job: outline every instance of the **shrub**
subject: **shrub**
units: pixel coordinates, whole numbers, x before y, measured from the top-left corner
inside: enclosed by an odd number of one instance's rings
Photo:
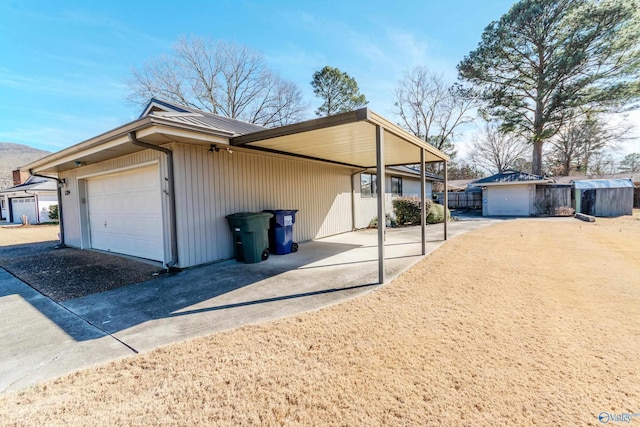
[[[421,221],[420,216],[420,199],[416,197],[402,197],[393,199],[392,203],[396,219],[399,225],[412,224],[420,224]],[[432,204],[431,200],[425,199],[425,211],[429,210]]]
[[[50,220],[58,220],[59,218],[58,204],[54,204],[49,206],[49,212],[48,217],[49,215]]]
[[[398,224],[397,221],[388,214],[386,214],[386,225],[392,228],[397,227]],[[378,219],[379,218],[375,217],[370,221],[369,226],[369,228],[377,228],[378,226]]]
[[[430,208],[426,220],[427,224],[443,223],[444,219],[444,206],[439,204],[434,204]],[[451,216],[448,208],[446,211],[447,216],[447,220],[450,220]]]

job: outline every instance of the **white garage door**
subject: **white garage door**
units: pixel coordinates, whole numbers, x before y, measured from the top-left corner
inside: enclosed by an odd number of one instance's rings
[[[89,223],[92,248],[135,256],[160,261],[164,261],[164,251],[161,200],[160,180],[157,166],[150,166],[113,175],[92,178],[87,181],[87,196]]]
[[[11,205],[14,223],[22,223],[22,216],[26,215],[30,224],[35,224],[38,222],[36,206],[35,197],[28,197],[26,198],[15,198],[11,199]]]
[[[527,185],[515,185],[517,186],[499,187],[491,187],[487,189],[487,206],[488,214],[492,216],[530,216],[529,205],[529,190]]]

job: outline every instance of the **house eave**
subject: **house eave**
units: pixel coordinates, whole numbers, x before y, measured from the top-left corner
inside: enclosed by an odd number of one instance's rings
[[[33,174],[37,173],[55,175],[66,170],[92,163],[96,163],[140,151],[145,149],[132,144],[128,136],[129,132],[136,132],[139,138],[144,141],[158,146],[173,142],[181,142],[208,145],[213,143],[220,144],[227,144],[231,133],[207,127],[184,123],[177,123],[167,118],[147,116],[55,153],[21,167],[22,170],[28,170]]]

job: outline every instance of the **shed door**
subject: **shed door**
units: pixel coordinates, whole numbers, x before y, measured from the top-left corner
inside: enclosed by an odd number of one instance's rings
[[[595,215],[596,190],[597,189],[588,189],[582,191],[581,204],[581,213],[589,215]]]
[[[164,261],[164,247],[162,217],[160,182],[158,167],[154,165],[117,174],[87,179],[87,197],[89,226],[92,248],[140,257],[160,261]]]
[[[494,187],[487,188],[487,204],[488,214],[491,216],[530,216],[529,197],[529,190],[527,185],[514,185],[516,186]]]
[[[29,224],[34,224],[38,223],[37,211],[35,197],[27,197],[23,198],[11,198],[12,222],[17,223],[22,223],[22,215],[27,215]]]

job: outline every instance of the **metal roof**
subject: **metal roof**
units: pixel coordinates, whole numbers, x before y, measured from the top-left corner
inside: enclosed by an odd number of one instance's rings
[[[614,188],[634,188],[634,185],[631,179],[597,179],[593,180],[579,180],[571,181],[576,189],[591,189]]]
[[[552,177],[556,183],[564,183],[569,184],[575,181],[591,180],[596,179],[631,179],[635,183],[640,183],[640,172],[631,173],[630,171],[625,173],[606,174],[580,175],[561,176],[557,176]]]
[[[267,128],[263,126],[225,117],[209,112],[204,111],[194,108],[188,106],[180,105],[164,100],[152,98],[147,105],[140,117],[141,118],[151,114],[158,115],[162,115],[161,111],[179,113],[171,115],[163,115],[165,117],[176,120],[189,120],[194,121],[201,125],[209,126],[217,129],[225,131],[237,136],[259,131]]]
[[[514,170],[507,170],[500,173],[484,178],[474,181],[470,184],[476,185],[480,185],[492,183],[507,183],[522,182],[529,183],[532,181],[541,181],[546,179],[544,177],[527,173]]]
[[[391,166],[387,168],[387,170],[396,171],[405,173],[417,176],[419,179],[420,175],[420,171],[419,166],[415,167],[404,165],[398,166]],[[441,181],[444,179],[440,176],[425,171],[425,176],[426,180],[431,181]]]

